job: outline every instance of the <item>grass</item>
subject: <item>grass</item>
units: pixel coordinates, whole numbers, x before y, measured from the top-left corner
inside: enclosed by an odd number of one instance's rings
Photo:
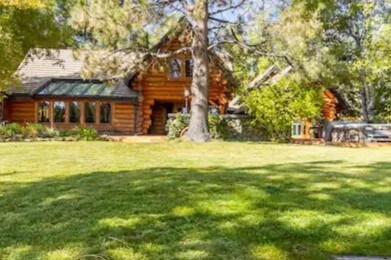
[[[236,259],[326,259],[332,254],[391,255],[391,148],[368,148],[356,149],[314,146],[272,145],[249,143],[225,143],[193,144],[189,143],[129,144],[103,142],[51,143],[14,143],[0,144],[0,259]]]

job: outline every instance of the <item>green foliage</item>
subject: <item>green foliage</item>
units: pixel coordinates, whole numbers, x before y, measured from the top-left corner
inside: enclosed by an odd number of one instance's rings
[[[0,92],[7,89],[10,85],[14,85],[18,83],[18,79],[13,74],[30,48],[55,48],[68,46],[73,43],[72,37],[73,31],[66,22],[68,15],[68,11],[74,1],[54,0],[50,0],[40,1],[36,0],[30,1],[7,1],[4,3],[0,2]]]
[[[5,131],[11,134],[21,134],[22,132],[22,128],[19,124],[15,123],[10,123],[12,124],[6,124],[3,128]]]
[[[76,136],[78,132],[78,128],[72,128],[74,129],[59,130],[59,136],[62,137],[71,137]]]
[[[76,136],[78,140],[89,141],[93,141],[99,139],[99,136],[97,131],[96,130],[96,129],[89,127],[81,127],[75,129]]]
[[[297,120],[319,117],[324,100],[322,94],[322,89],[318,87],[303,87],[293,82],[281,81],[279,83],[261,88],[250,92],[243,98],[248,110],[249,114],[254,117],[253,124],[263,127],[273,141],[286,141],[290,139],[292,123]]]
[[[227,117],[219,115],[209,114],[208,122],[209,126],[209,131],[211,135],[212,139],[219,140],[261,141],[266,141],[268,135],[263,129],[256,125],[253,125],[250,117],[246,118],[238,119],[231,119]],[[179,138],[185,133],[190,121],[190,117],[179,113],[175,118],[171,118],[167,123],[168,130],[168,135],[169,139],[174,139]]]
[[[229,126],[226,119],[218,115],[210,114],[208,122],[209,124],[209,129],[212,139],[220,139],[224,140],[229,138]],[[178,113],[175,118],[170,119],[167,123],[168,129],[168,138],[173,139],[180,138],[188,126],[190,122],[190,117],[182,114]]]
[[[50,128],[40,124],[27,124],[27,125],[21,128],[21,131],[23,138],[27,139],[44,138],[53,138],[57,136],[58,134],[58,132],[53,129]]]
[[[230,127],[227,120],[223,117],[218,115],[210,114],[209,117],[209,130],[211,135],[213,139],[221,140],[225,140],[229,139],[230,135],[229,127]]]
[[[0,127],[0,142],[7,141],[12,141],[35,140],[39,139],[46,140],[76,140],[91,141],[100,140],[100,137],[95,129],[87,127],[76,127],[72,129],[68,130],[58,130],[50,128],[40,124],[29,124],[22,126],[16,123],[10,123]],[[67,137],[72,139],[66,139]]]
[[[178,113],[175,117],[176,118],[170,118],[167,123],[168,131],[168,137],[169,139],[173,139],[180,138],[182,133],[187,126],[188,126],[190,122],[190,118],[188,116],[184,116],[182,113]]]

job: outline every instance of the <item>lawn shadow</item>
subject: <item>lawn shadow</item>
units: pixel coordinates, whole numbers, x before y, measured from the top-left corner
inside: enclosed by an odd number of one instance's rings
[[[0,254],[8,256],[19,247],[19,258],[32,259],[68,248],[75,247],[77,256],[94,255],[110,259],[138,258],[159,259],[250,259],[262,256],[266,258],[324,258],[323,252],[383,255],[391,253],[391,230],[387,222],[377,230],[366,226],[367,218],[374,216],[380,219],[391,214],[391,193],[385,189],[390,183],[391,162],[357,167],[357,171],[366,168],[366,174],[349,174],[328,166],[343,165],[343,161],[319,161],[306,163],[274,164],[257,167],[227,168],[222,167],[204,168],[151,168],[127,171],[82,173],[69,177],[44,179],[38,182],[25,184],[7,182],[7,190],[0,198]]]

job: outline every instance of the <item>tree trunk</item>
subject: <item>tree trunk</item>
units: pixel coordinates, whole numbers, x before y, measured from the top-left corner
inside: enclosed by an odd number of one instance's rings
[[[374,110],[375,104],[375,91],[372,85],[368,84],[366,81],[366,72],[362,71],[360,76],[362,85],[361,96],[362,112],[363,120],[368,123],[369,122],[373,121],[375,114]]]
[[[197,142],[208,142],[211,138],[209,133],[208,120],[208,106],[209,84],[209,76],[208,37],[208,0],[196,0],[194,8],[194,12],[193,16],[194,26],[193,28],[194,32],[192,47],[192,55],[194,62],[193,78],[191,88],[192,97],[191,108],[191,116],[189,128],[187,135],[187,140]]]

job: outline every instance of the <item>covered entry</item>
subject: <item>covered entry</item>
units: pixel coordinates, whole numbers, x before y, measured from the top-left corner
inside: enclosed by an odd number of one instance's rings
[[[151,118],[152,122],[149,132],[149,134],[156,135],[163,135],[167,134],[166,127],[167,122],[168,118],[168,114],[181,112],[184,104],[183,105],[183,102],[174,101],[176,102],[164,101],[156,101],[152,108],[152,114]]]

